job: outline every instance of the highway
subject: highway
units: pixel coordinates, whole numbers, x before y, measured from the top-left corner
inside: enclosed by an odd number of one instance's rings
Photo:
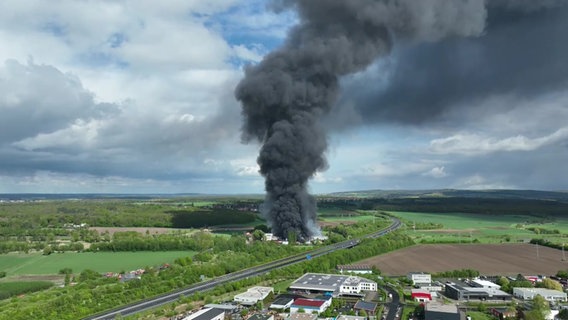
[[[221,276],[207,281],[201,282],[179,290],[141,301],[123,306],[84,318],[84,320],[93,320],[114,319],[116,315],[128,316],[169,303],[173,302],[182,296],[187,296],[197,292],[203,292],[211,289],[218,285],[243,279],[249,277],[267,273],[271,270],[285,267],[300,262],[305,261],[307,255],[311,255],[312,258],[330,253],[342,249],[350,248],[355,246],[361,241],[358,239],[353,239],[330,245],[289,257],[281,259],[265,264]],[[393,223],[388,227],[371,234],[367,235],[361,238],[378,238],[401,227],[402,225],[401,221],[395,218],[391,218]]]

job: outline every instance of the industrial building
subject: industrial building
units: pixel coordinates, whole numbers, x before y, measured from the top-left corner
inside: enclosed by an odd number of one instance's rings
[[[499,289],[484,287],[476,287],[460,282],[452,282],[450,283],[446,283],[445,288],[445,295],[451,299],[460,300],[493,300],[508,301],[512,300],[512,296],[509,294]]]
[[[465,314],[459,311],[457,306],[452,304],[444,304],[432,302],[429,302],[425,304],[424,314],[425,316],[425,320],[465,320]]]
[[[356,276],[311,273],[307,273],[293,282],[289,287],[289,289],[308,293],[321,293],[326,295],[335,297],[344,295],[363,296],[365,291],[377,291],[377,283],[367,279]]]
[[[225,315],[225,314],[224,310],[212,308],[204,308],[194,313],[187,316],[187,317],[183,318],[183,320],[223,320]]]
[[[567,293],[555,290],[542,288],[513,288],[513,295],[519,299],[528,300],[532,300],[536,295],[540,295],[546,300],[551,302],[562,301],[567,301]]]
[[[332,299],[330,296],[327,300],[319,299],[313,299],[299,298],[295,300],[292,304],[290,308],[290,313],[297,313],[301,310],[304,310],[305,313],[315,313],[319,314],[325,311],[331,304]]]
[[[317,314],[305,313],[291,313],[287,320],[316,320],[318,316]]]
[[[285,296],[278,296],[272,303],[269,308],[271,309],[278,310],[284,310],[290,307],[294,301],[294,298]]]
[[[415,285],[421,286],[422,285],[430,285],[432,281],[431,279],[431,275],[427,273],[421,272],[411,272],[407,274],[407,278],[412,281],[412,284]]]
[[[423,289],[412,289],[411,292],[411,297],[412,297],[414,301],[420,302],[424,302],[431,301],[432,299],[432,293],[427,290]]]
[[[260,301],[264,300],[269,294],[274,292],[274,289],[272,287],[268,287],[254,286],[256,287],[249,288],[246,292],[238,294],[234,296],[234,301],[240,304],[247,305],[253,305]]]
[[[336,269],[342,274],[345,273],[366,274],[372,274],[373,270],[371,266],[369,265],[337,265]]]

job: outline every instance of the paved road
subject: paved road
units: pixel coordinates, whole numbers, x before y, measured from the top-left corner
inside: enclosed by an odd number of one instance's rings
[[[267,273],[271,270],[285,267],[297,263],[305,261],[308,254],[313,258],[319,256],[343,249],[350,248],[358,244],[359,240],[355,239],[342,242],[320,248],[294,256],[278,260],[259,266],[232,273],[190,286],[186,288],[179,290],[150,299],[138,302],[84,318],[84,320],[94,320],[113,319],[117,315],[127,316],[162,305],[175,301],[182,296],[187,296],[197,292],[203,292],[211,289],[218,285],[243,279],[249,277]],[[392,224],[386,228],[366,236],[368,238],[377,238],[382,236],[401,227],[401,221],[392,217]]]
[[[388,294],[392,295],[392,300],[391,298],[389,303],[385,303],[385,308],[388,309],[385,320],[397,320],[400,318],[402,311],[402,306],[400,302],[400,297],[398,293],[395,289],[388,285],[384,287]]]

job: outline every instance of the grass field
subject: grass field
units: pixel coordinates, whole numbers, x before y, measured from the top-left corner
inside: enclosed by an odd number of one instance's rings
[[[99,272],[113,272],[128,271],[147,266],[153,266],[173,262],[176,258],[194,255],[196,252],[186,251],[167,251],[163,252],[100,252],[94,253],[90,252],[80,253],[57,253],[46,256],[39,253],[29,254],[10,254],[0,255],[0,270],[7,272],[7,276],[30,274],[57,274],[62,268],[71,268],[74,273],[78,273],[86,269],[90,269]]]
[[[410,231],[408,233],[418,242],[444,242],[451,241],[468,243],[476,240],[482,243],[516,242],[529,240],[533,238],[544,238],[550,241],[558,243],[568,242],[568,218],[556,218],[552,220],[542,220],[537,217],[520,215],[496,215],[453,213],[427,213],[405,212],[390,212],[390,213],[407,221]],[[412,223],[431,223],[444,225],[442,229],[430,230],[420,230],[412,231]],[[547,234],[536,234],[527,228],[533,227],[551,230],[557,230],[561,233],[557,235]]]

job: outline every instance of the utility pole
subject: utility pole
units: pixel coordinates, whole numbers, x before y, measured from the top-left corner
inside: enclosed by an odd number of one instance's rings
[[[539,259],[539,247],[537,242],[536,244],[536,251],[537,259]]]

